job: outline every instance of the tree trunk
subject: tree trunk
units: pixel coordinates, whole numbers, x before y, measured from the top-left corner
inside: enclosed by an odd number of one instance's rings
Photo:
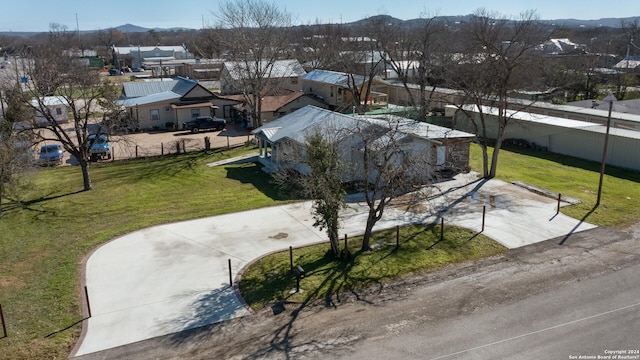
[[[333,253],[336,257],[340,256],[339,237],[339,235],[337,229],[332,228],[328,231],[331,249]]]
[[[487,179],[493,178],[496,176],[498,160],[498,154],[500,150],[502,143],[502,139],[501,137],[496,140],[496,143],[493,152],[491,162],[491,167],[490,172],[488,177],[485,178],[489,178]]]
[[[85,160],[80,160],[80,165],[83,177],[83,191],[87,191],[92,189],[91,181],[89,171],[89,165],[87,161]]]
[[[483,168],[483,177],[485,178],[489,178],[488,156],[488,150],[487,146],[484,142],[484,140],[482,140],[480,145],[482,150]]]
[[[368,216],[364,234],[363,236],[363,240],[361,250],[364,251],[369,251],[370,249],[370,240],[372,232],[372,230],[376,222],[376,218],[375,213],[370,211]]]

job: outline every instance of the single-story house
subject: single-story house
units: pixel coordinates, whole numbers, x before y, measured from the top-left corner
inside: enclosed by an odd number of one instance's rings
[[[366,79],[363,75],[350,75],[346,73],[327,70],[316,69],[305,74],[300,77],[301,86],[305,94],[317,96],[327,103],[331,109],[341,112],[349,112],[354,104],[354,98],[352,90],[353,85],[350,76],[352,76],[356,87],[361,88],[365,91]],[[374,78],[368,103],[374,107],[384,107],[388,102],[388,96],[386,91],[387,85],[382,83]]]
[[[185,122],[199,116],[216,116],[226,118],[231,118],[231,108],[239,102],[221,98],[193,80],[179,77],[174,80],[138,82],[123,82],[123,94],[118,103],[125,107],[129,116],[136,120],[140,129],[180,129]],[[224,109],[219,114],[215,113],[218,108]]]
[[[265,84],[265,90],[278,88],[296,91],[300,90],[299,77],[306,73],[301,64],[295,59],[289,60],[277,60],[271,63],[266,61],[262,61],[258,64],[239,61],[230,61],[224,62],[220,75],[220,88],[222,94],[234,94],[246,92],[251,92],[250,89],[245,89],[249,80],[255,78],[256,66],[260,68],[264,75]]]
[[[55,120],[58,123],[66,123],[70,120],[68,118],[69,104],[65,98],[60,96],[48,96],[38,99],[31,99],[31,106],[36,109],[36,126],[45,126],[50,124],[48,118],[44,114]]]
[[[367,139],[369,143],[384,146],[394,139],[395,144],[400,144],[402,155],[410,159],[419,159],[424,167],[416,166],[424,170],[419,173],[426,183],[441,170],[450,169],[461,171],[468,167],[470,142],[475,135],[430,124],[422,123],[393,115],[375,116],[356,116],[343,114],[311,106],[307,106],[251,131],[258,138],[260,160],[270,172],[283,167],[293,168],[301,172],[309,171],[300,161],[307,136],[319,132],[338,143],[340,155],[348,170],[343,177],[344,181],[370,180],[373,174],[363,174],[362,169],[363,133],[374,138]]]

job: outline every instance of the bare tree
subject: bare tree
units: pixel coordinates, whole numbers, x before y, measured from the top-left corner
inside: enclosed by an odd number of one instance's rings
[[[354,131],[354,159],[357,159],[355,168],[361,176],[359,183],[368,207],[368,215],[363,237],[362,250],[366,251],[370,249],[370,243],[373,227],[382,217],[386,208],[396,197],[413,191],[430,182],[432,165],[430,149],[424,146],[416,148],[414,144],[410,141],[407,132],[412,130],[415,123],[403,118],[389,116],[373,122],[367,121],[361,121]],[[419,196],[420,192],[415,192],[414,196]]]
[[[89,171],[89,162],[90,148],[98,137],[91,138],[90,124],[98,122],[105,112],[116,107],[117,87],[102,81],[98,73],[77,61],[72,56],[64,54],[59,43],[52,41],[48,46],[34,47],[31,58],[23,57],[20,67],[15,68],[17,72],[23,72],[22,76],[29,75],[29,80],[25,85],[29,94],[33,96],[26,104],[44,119],[44,123],[36,123],[36,117],[31,118],[31,135],[39,141],[48,141],[59,142],[69,154],[73,156],[79,164],[82,172],[84,190],[90,190],[92,186]],[[48,105],[48,99],[51,95],[67,106],[70,118],[70,125],[64,121]]]
[[[339,237],[340,219],[340,212],[345,206],[344,196],[346,192],[342,180],[345,169],[338,147],[340,142],[335,132],[323,133],[318,130],[305,138],[305,142],[302,148],[297,147],[290,152],[301,161],[302,171],[296,171],[289,167],[283,167],[273,176],[281,186],[292,186],[305,197],[313,200],[313,206],[312,213],[315,221],[313,225],[326,230],[330,243],[332,253],[336,256],[340,255]]]
[[[273,3],[268,3],[262,0],[229,0],[220,4],[219,12],[215,14],[219,22],[218,26],[226,31],[226,36],[222,40],[225,48],[229,50],[230,54],[237,63],[236,69],[230,69],[239,73],[243,84],[242,94],[252,110],[252,116],[256,127],[262,126],[262,98],[269,85],[268,80],[276,61],[283,58],[288,48],[287,30],[292,24],[291,15],[280,9]]]
[[[342,24],[317,24],[303,26],[296,32],[298,36],[295,42],[300,45],[296,49],[296,55],[308,69],[336,69],[340,61],[340,57],[342,52],[347,50],[345,39],[349,38],[350,34],[349,28]]]
[[[475,128],[483,154],[483,177],[492,179],[496,174],[499,154],[506,130],[514,113],[507,111],[510,91],[521,88],[537,80],[539,64],[536,60],[536,47],[549,37],[533,11],[523,13],[515,20],[505,18],[479,10],[468,24],[463,27],[463,43],[464,51],[455,57],[459,65],[448,68],[447,79],[451,87],[458,89],[464,94],[465,102],[475,105],[478,111],[478,118],[468,115]],[[498,127],[496,139],[489,139],[486,115],[482,108],[483,104],[497,108]],[[488,146],[491,140],[495,140],[493,153],[489,164]]]
[[[370,26],[375,37],[378,51],[384,60],[396,74],[407,92],[409,103],[417,112],[419,120],[424,121],[430,110],[430,102],[440,81],[439,69],[446,64],[444,53],[445,47],[445,23],[433,17],[419,19],[419,25],[413,26],[392,21],[384,17],[375,17],[370,20]],[[414,84],[418,86],[417,91],[413,91],[410,86]]]

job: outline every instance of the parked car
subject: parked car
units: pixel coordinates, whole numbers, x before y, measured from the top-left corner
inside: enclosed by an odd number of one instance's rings
[[[95,161],[103,159],[111,159],[111,154],[107,136],[103,134],[101,135],[94,135],[96,134],[88,136],[90,147],[89,153],[90,157],[90,161]]]
[[[108,70],[110,76],[122,75],[123,74],[121,70],[116,68],[112,68]]]
[[[39,161],[40,165],[45,166],[53,166],[62,164],[64,149],[60,144],[51,144],[47,145],[43,145],[40,150]]]
[[[198,117],[194,120],[188,121],[183,124],[183,130],[188,130],[193,133],[197,133],[201,130],[211,130],[218,131],[223,130],[226,126],[226,120],[217,118],[213,118],[208,116]]]

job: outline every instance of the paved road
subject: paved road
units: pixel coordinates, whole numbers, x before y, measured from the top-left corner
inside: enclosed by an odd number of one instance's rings
[[[605,276],[576,283],[505,306],[494,307],[487,311],[459,318],[454,318],[434,323],[426,321],[399,336],[366,341],[359,344],[346,355],[334,358],[366,360],[399,358],[406,359],[569,359],[573,356],[606,356],[617,350],[626,350],[632,359],[640,359],[640,292],[640,264]]]
[[[85,281],[88,288],[92,317],[83,323],[83,335],[74,354],[82,355],[155,337],[178,332],[246,315],[248,311],[234,289],[229,286],[228,261],[232,263],[232,277],[236,277],[240,269],[259,257],[273,251],[325,241],[325,235],[312,226],[313,220],[310,214],[311,203],[300,203],[159,226],[135,232],[117,239],[96,250],[86,263]],[[510,248],[515,248],[594,227],[563,215],[556,215],[556,202],[509,184],[496,180],[485,182],[474,181],[472,175],[460,175],[456,180],[439,184],[428,200],[412,211],[405,211],[402,206],[388,209],[376,229],[389,228],[408,223],[428,223],[436,221],[437,216],[444,214],[446,221],[479,231],[482,223],[482,206],[487,206],[485,234]],[[343,215],[343,233],[357,235],[362,233],[366,219],[365,205],[353,201]]]

